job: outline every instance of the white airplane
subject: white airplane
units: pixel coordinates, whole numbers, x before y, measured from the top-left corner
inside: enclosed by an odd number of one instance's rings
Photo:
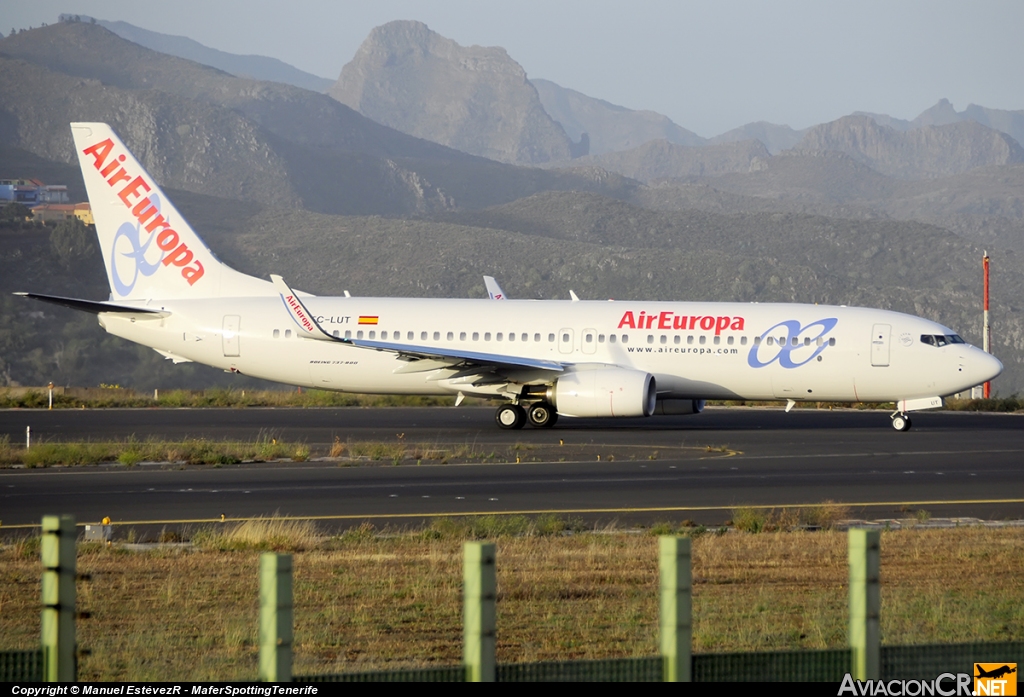
[[[899,432],[910,429],[909,412],[942,407],[944,397],[994,378],[1003,368],[996,358],[968,344],[947,327],[919,317],[875,309],[795,304],[617,301],[561,301],[324,297],[293,291],[278,275],[267,281],[239,273],[218,260],[109,127],[101,122],[71,124],[111,289],[111,300],[100,302],[27,293],[23,295],[94,313],[108,333],[151,347],[174,362],[196,362],[281,383],[356,393],[457,395],[457,404],[468,395],[500,400],[495,422],[505,429],[552,426],[559,417],[639,417],[699,413],[707,399],[786,400],[788,409],[799,401],[896,402],[892,423]]]

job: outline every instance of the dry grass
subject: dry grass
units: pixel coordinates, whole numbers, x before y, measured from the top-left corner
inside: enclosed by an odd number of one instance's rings
[[[485,532],[498,541],[498,660],[517,661],[650,655],[657,651],[657,571],[655,535],[617,532],[557,534],[558,525],[535,521],[466,525],[454,521],[422,531],[382,536],[369,525],[330,539],[317,538],[315,529],[267,520],[225,533],[236,551],[218,551],[209,541],[194,550],[164,549],[136,553],[88,544],[80,547],[79,570],[92,578],[79,584],[79,609],[93,613],[78,624],[79,645],[92,653],[80,657],[83,680],[247,680],[256,676],[258,548],[302,549],[295,554],[295,672],[320,673],[428,664],[455,664],[461,659],[461,616],[462,540]],[[845,533],[821,532],[703,534],[694,538],[694,650],[721,651],[836,647],[846,644],[847,556]],[[883,642],[894,643],[1024,640],[1024,579],[1019,572],[1024,546],[1024,531],[1018,528],[907,530],[882,533]],[[23,541],[0,548],[0,649],[30,647],[38,641],[39,544]]]

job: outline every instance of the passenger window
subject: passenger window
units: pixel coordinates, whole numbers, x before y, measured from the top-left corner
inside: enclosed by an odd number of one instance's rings
[[[370,330],[369,333],[369,339],[373,340],[375,337],[376,332],[374,330]]]
[[[830,338],[829,341],[829,346],[835,346],[836,344],[836,339],[834,338]]]
[[[278,329],[274,329],[273,332],[273,338],[277,340],[280,336],[280,330]]]
[[[688,335],[687,338],[687,344],[691,346],[694,342],[694,336],[692,335]]]
[[[705,345],[707,337],[705,335],[701,335],[699,338],[699,344],[701,345]]]
[[[805,337],[804,340],[804,346],[810,346],[811,342],[811,341],[810,337]]]
[[[681,336],[679,335],[675,335],[673,339],[673,343],[677,345],[681,344]]]
[[[562,335],[562,342],[567,344],[570,340],[570,334],[566,333]]]
[[[593,335],[589,333],[585,334],[585,342],[589,344],[589,343],[593,343]]]
[[[740,344],[744,346],[747,344],[747,338],[746,336],[742,336],[740,339]]]
[[[500,333],[500,332],[496,334],[496,341],[500,341],[499,342],[503,340],[503,333]]]
[[[818,337],[815,342],[818,347],[822,346],[823,344],[824,343],[822,338],[820,337]]]
[[[720,343],[721,337],[716,335],[713,339],[713,343],[716,345],[719,345]]]
[[[621,343],[627,343],[629,338],[628,335],[629,334],[623,334],[621,338]]]
[[[345,333],[345,338],[347,339],[351,339],[352,332],[350,331],[352,330],[346,330]]]
[[[467,333],[465,332],[460,332],[459,339],[460,337],[460,341],[465,341],[467,337]]]
[[[549,343],[553,343],[555,340],[555,334],[553,333],[549,333],[548,338]]]
[[[535,333],[534,336],[534,341],[538,343],[541,342],[541,334],[539,333]]]
[[[754,340],[754,344],[755,346],[759,346],[761,343],[761,337],[755,337]]]
[[[484,335],[484,341],[490,341],[491,339],[491,333],[487,332]]]
[[[508,338],[508,339],[510,342],[514,342],[516,337],[515,333],[509,333]]]
[[[414,340],[414,333],[413,331],[409,331],[407,334],[407,340],[411,341]]]
[[[479,332],[473,332],[472,336],[472,340],[474,341],[478,341],[479,339]]]
[[[609,335],[609,343],[613,344],[616,343],[616,335]]]
[[[661,335],[660,338],[660,343],[662,344],[666,344],[667,342],[667,336],[665,335]]]
[[[364,337],[364,333],[362,330],[358,330],[356,336],[357,339],[363,339]]]
[[[440,332],[436,331],[433,334],[433,340],[435,341],[439,341],[440,339]]]
[[[454,333],[450,331],[448,332],[447,333],[446,338],[449,342],[450,341],[454,340]]]
[[[339,338],[340,333],[339,330],[335,330],[333,331],[333,335],[335,338]]]
[[[606,338],[605,335],[601,334],[599,334],[598,337],[598,343],[604,343]]]
[[[649,344],[653,344],[654,342],[654,336],[652,335],[648,335],[647,338],[647,343]]]
[[[529,341],[528,340],[529,335],[526,333],[522,333],[521,337],[521,341],[525,342]]]
[[[286,330],[285,331],[285,338],[291,338],[292,334],[292,330],[288,329]]]
[[[388,335],[386,331],[382,331],[381,334],[381,338],[382,340],[386,340]]]
[[[768,346],[773,346],[774,344],[774,338],[769,336],[768,338],[767,336],[766,342]]]
[[[421,340],[424,341],[428,339],[428,332],[424,331],[422,331],[421,334]]]
[[[798,337],[792,337],[791,342],[791,343],[793,346],[797,346],[799,342],[799,341]]]
[[[727,344],[731,346],[732,344],[733,346],[734,342],[735,337],[731,336],[730,335],[727,339]]]

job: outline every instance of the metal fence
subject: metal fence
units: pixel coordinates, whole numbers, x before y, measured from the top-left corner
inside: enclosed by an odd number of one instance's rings
[[[995,642],[962,644],[881,646],[881,678],[886,680],[895,679],[919,679],[926,676],[933,677],[945,672],[973,674],[974,663],[1015,663],[1024,668],[1024,642]]]
[[[0,652],[0,683],[7,682],[38,682],[43,680],[43,654],[41,650],[31,650],[29,651],[8,651]]]

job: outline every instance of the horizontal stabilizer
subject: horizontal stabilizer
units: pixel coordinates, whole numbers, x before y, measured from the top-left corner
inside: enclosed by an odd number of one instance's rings
[[[71,298],[24,292],[15,292],[16,295],[95,314],[106,313],[114,313],[131,316],[136,319],[157,319],[169,316],[171,312],[161,309],[155,309],[136,307],[114,303]]]

